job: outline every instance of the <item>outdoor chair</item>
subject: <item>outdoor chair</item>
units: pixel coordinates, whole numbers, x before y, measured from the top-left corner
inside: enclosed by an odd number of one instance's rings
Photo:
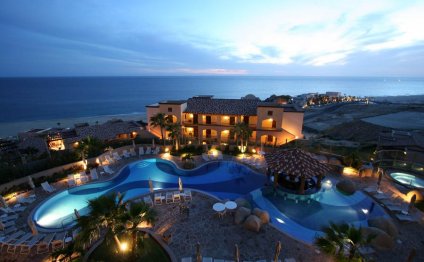
[[[15,206],[11,209],[16,213],[17,212],[21,212],[25,210],[26,208],[26,206],[22,206],[22,205],[18,203],[19,204],[13,205]]]
[[[48,192],[46,193],[51,193],[55,191],[56,189],[52,186],[46,181],[46,182],[41,183],[41,185],[44,191]]]
[[[139,156],[145,155],[144,154],[144,149],[141,145],[141,147],[139,147]]]
[[[29,204],[34,202],[36,200],[35,197],[24,197],[21,195],[17,195],[17,202],[20,203],[24,204],[25,203]]]
[[[113,164],[115,161],[108,155],[106,155],[105,158],[108,163],[109,164]]]
[[[209,161],[210,160],[208,155],[204,153],[202,155],[202,159],[205,161]]]
[[[183,192],[183,196],[185,201],[191,201],[192,199],[192,195],[191,190],[184,190]]]
[[[128,151],[126,150],[123,151],[123,156],[126,158],[130,158],[131,157]]]
[[[15,225],[15,221],[10,221],[6,222],[0,222],[0,230],[3,230],[8,227],[13,226]]]
[[[107,166],[103,166],[103,170],[108,174],[112,175],[114,172],[110,167],[106,165]]]
[[[145,196],[143,199],[143,201],[147,204],[151,206],[153,206],[153,202],[151,197],[149,196]]]
[[[157,205],[161,205],[163,203],[164,197],[162,194],[163,193],[155,193],[154,196],[154,204]]]
[[[68,177],[67,182],[69,187],[73,187],[76,186],[76,185],[73,175],[68,175]]]
[[[52,241],[55,235],[55,233],[50,233],[52,234],[49,234],[41,241],[37,244],[37,249],[36,253],[39,254],[43,254],[49,252],[49,248]]]
[[[180,192],[176,191],[174,192],[173,193],[173,202],[177,203],[182,201],[181,200]]]
[[[32,233],[26,233],[26,234],[22,236],[11,244],[9,244],[7,249],[7,253],[14,254],[16,251],[17,247],[32,237]]]
[[[18,217],[18,215],[16,214],[12,215],[4,214],[5,215],[0,218],[0,222],[5,222],[19,218]]]
[[[151,147],[147,147],[146,151],[145,152],[146,156],[147,155],[153,154],[152,153]]]
[[[113,152],[113,154],[112,155],[114,160],[118,161],[122,159],[119,155],[118,152]]]
[[[94,168],[90,170],[90,179],[93,180],[98,180],[98,176],[97,169]]]
[[[166,192],[166,204],[173,203],[173,193],[171,192]]]
[[[84,184],[88,182],[88,179],[89,181],[87,174],[86,176],[84,172],[84,176],[82,173],[83,173],[82,171],[80,178],[81,183]]]
[[[46,235],[42,234],[39,234],[34,236],[26,242],[20,245],[20,254],[29,254],[31,251],[32,247],[33,247]]]
[[[52,251],[53,252],[54,252],[63,248],[64,246],[64,241],[66,236],[66,232],[63,232],[56,234],[54,238],[51,243]]]
[[[135,157],[136,155],[135,149],[133,148],[131,148],[130,151],[130,156]]]

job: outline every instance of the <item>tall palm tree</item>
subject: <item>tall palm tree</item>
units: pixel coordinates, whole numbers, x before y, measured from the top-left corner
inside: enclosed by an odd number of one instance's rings
[[[163,144],[165,147],[165,143],[164,130],[168,124],[169,122],[169,118],[163,113],[157,113],[157,114],[153,116],[150,118],[150,122],[153,127],[160,127],[161,135],[161,139],[163,140]]]
[[[241,148],[242,150],[240,151],[244,152],[244,148],[246,148],[248,144],[249,139],[252,135],[253,131],[246,123],[243,122],[235,124],[233,130],[237,137],[237,140],[240,140]],[[244,140],[247,143],[245,144],[244,145]]]
[[[96,156],[102,153],[104,145],[102,141],[98,139],[93,137],[87,136],[87,137],[81,140],[78,145],[76,149],[77,154],[78,153],[82,160],[86,159],[87,157],[91,157]]]
[[[179,141],[181,134],[181,125],[178,121],[177,123],[168,124],[166,128],[166,129],[169,133],[169,135],[175,142],[175,146],[177,151],[179,148]]]
[[[360,254],[358,253],[358,249],[362,246],[368,244],[376,236],[370,235],[366,238],[362,235],[361,228],[357,228],[353,226],[346,223],[339,224],[339,225],[330,222],[329,226],[324,228],[323,231],[325,235],[315,238],[315,245],[319,247],[323,252],[336,256],[340,260],[345,260],[346,258],[344,252],[346,246],[348,249],[348,255],[347,259],[350,261],[360,258]]]

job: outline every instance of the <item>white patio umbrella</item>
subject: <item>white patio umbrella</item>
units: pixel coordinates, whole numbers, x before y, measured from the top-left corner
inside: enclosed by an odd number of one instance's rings
[[[81,218],[80,217],[80,215],[77,209],[74,209],[74,213],[77,219]]]
[[[181,178],[181,177],[178,178],[179,190],[180,192],[183,191],[183,184]]]
[[[29,222],[29,226],[33,235],[38,235],[38,230],[35,225],[33,221],[34,220],[30,220]]]
[[[153,137],[152,142],[152,148],[155,147],[155,139]]]
[[[28,176],[28,183],[31,188],[34,189],[35,187],[34,183],[31,176]]]
[[[240,255],[239,248],[237,244],[235,244],[235,262],[240,262]]]
[[[154,189],[152,180],[149,178],[149,187],[150,193],[153,193]]]
[[[2,207],[8,207],[7,203],[3,197],[4,196],[0,195],[0,203]]]
[[[132,143],[134,150],[136,147],[135,140],[133,138]]]

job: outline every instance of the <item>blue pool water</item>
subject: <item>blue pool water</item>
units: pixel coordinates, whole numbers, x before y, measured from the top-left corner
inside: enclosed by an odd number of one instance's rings
[[[422,179],[414,175],[409,174],[400,172],[394,172],[390,174],[390,178],[391,177],[398,182],[404,185],[416,188],[424,188],[424,179]]]
[[[336,181],[325,183],[322,189],[313,195],[311,201],[295,201],[292,194],[286,198],[279,196],[263,196],[261,190],[266,181],[266,177],[244,166],[231,161],[213,162],[208,163],[194,170],[187,171],[177,168],[172,162],[160,159],[148,159],[132,163],[122,169],[120,174],[110,181],[88,184],[63,191],[48,199],[37,208],[33,214],[33,219],[41,230],[56,230],[66,228],[73,225],[75,218],[73,209],[77,209],[82,216],[87,213],[87,201],[112,191],[125,193],[125,199],[131,199],[149,192],[149,178],[153,181],[154,189],[178,188],[178,178],[182,177],[183,187],[201,190],[214,195],[222,199],[235,199],[241,196],[246,196],[253,201],[254,205],[269,212],[272,224],[284,232],[300,240],[311,243],[317,235],[321,234],[320,229],[330,222],[345,222],[357,225],[366,225],[368,218],[379,216],[385,216],[385,211],[364,194],[359,191],[350,196],[343,195],[333,186]]]
[[[220,198],[228,198],[233,199],[245,195],[254,190],[263,186],[266,180],[265,176],[257,173],[246,167],[230,161],[212,162],[206,164],[197,169],[188,171],[176,168],[174,164],[168,161],[160,159],[147,159],[130,164],[123,169],[119,175],[110,181],[88,184],[63,191],[57,194],[46,201],[34,212],[33,218],[39,228],[50,229],[61,229],[69,226],[74,223],[74,209],[77,209],[81,215],[87,214],[87,201],[112,191],[116,192],[125,193],[125,199],[130,199],[149,192],[149,178],[153,181],[154,189],[173,188],[178,188],[178,177],[181,177],[184,187],[202,190],[210,193]]]

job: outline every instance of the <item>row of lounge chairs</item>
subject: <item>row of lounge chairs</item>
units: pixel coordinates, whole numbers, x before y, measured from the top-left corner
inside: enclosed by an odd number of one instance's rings
[[[115,163],[123,159],[124,158],[136,157],[137,155],[137,154],[134,148],[130,148],[129,150],[123,150],[121,156],[118,152],[114,152],[110,155],[105,155],[104,157],[104,161],[101,162],[103,163],[107,163],[107,165]],[[147,147],[145,151],[143,147],[139,147],[138,153],[138,156],[147,155],[156,155],[160,153],[160,147],[155,147],[153,150],[151,147]]]
[[[165,193],[160,193],[162,192],[156,193],[154,195],[154,202],[152,199],[149,195],[144,197],[143,200],[145,203],[151,205],[151,206],[156,205],[160,205],[166,203],[166,204],[177,203],[184,201],[191,201],[192,197],[191,190],[183,190],[182,192],[178,191],[172,191],[174,192],[169,191]]]
[[[412,222],[416,221],[408,212],[409,205],[400,197],[395,192],[389,191],[385,192],[379,191],[377,187],[373,186],[363,189],[363,190],[381,204],[395,216],[399,221],[404,222]]]
[[[147,147],[145,151],[144,148],[145,147],[139,147],[139,156],[146,155],[156,155],[160,153],[160,147],[155,147],[153,150],[151,147]]]
[[[218,154],[215,156],[212,154],[203,153],[202,155],[202,159],[205,161],[219,160],[223,160],[223,156],[221,152],[218,151]]]
[[[42,254],[50,252],[54,252],[63,248],[64,248],[65,244],[73,240],[77,234],[77,230],[72,231],[72,236],[68,236],[67,232],[54,233],[46,234],[38,234],[34,235],[31,233],[20,230],[12,234],[0,237],[0,250],[4,249],[10,254],[15,254],[19,250],[19,254],[30,254],[32,249],[32,248],[36,247],[36,254]]]
[[[86,175],[86,173],[84,171],[79,173],[77,176],[73,174],[68,175],[68,180],[67,180],[69,188],[80,184],[84,184],[88,182],[89,181],[94,181],[99,179],[97,171],[98,170],[94,168],[90,170],[90,174],[88,175]]]

